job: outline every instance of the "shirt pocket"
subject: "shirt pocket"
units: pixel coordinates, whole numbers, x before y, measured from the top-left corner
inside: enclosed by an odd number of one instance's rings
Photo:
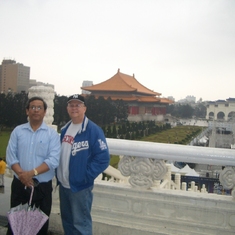
[[[44,143],[38,143],[36,149],[36,155],[40,156],[41,157],[46,158],[47,156],[47,154],[48,144]]]

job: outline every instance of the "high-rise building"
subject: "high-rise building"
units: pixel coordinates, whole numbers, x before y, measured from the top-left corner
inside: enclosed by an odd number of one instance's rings
[[[91,81],[85,80],[84,82],[83,80],[82,87],[92,86],[93,85],[93,81]],[[83,90],[82,89],[82,94],[90,94],[91,92]]]
[[[15,93],[19,93],[23,91],[28,92],[29,87],[30,71],[30,67],[24,65],[20,63],[16,63],[16,61],[14,60],[9,59],[5,59],[1,62],[3,63],[0,65],[0,92],[2,93],[6,93],[10,92]]]

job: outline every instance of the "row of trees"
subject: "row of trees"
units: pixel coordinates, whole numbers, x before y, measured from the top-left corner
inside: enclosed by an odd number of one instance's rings
[[[175,117],[182,118],[191,118],[194,116],[200,118],[205,118],[206,116],[206,105],[202,103],[197,103],[199,104],[194,104],[194,106],[193,106],[189,104],[172,104],[168,106],[167,107],[167,113],[168,113]]]
[[[112,123],[120,123],[120,121],[126,121],[128,116],[128,105],[121,100],[113,101],[109,98],[106,101],[102,96],[97,99],[93,96],[89,96],[86,100],[87,111],[86,114],[89,118],[99,125],[102,126],[106,126]],[[6,94],[0,94],[0,126],[13,127],[26,122],[27,118],[25,110],[25,105],[28,98],[28,94],[23,92],[14,95],[10,93]],[[188,104],[170,105],[167,108],[167,112],[173,116],[181,118],[191,118],[192,116],[201,117],[205,117],[206,113],[206,108],[204,104],[200,103],[194,107]],[[54,102],[54,120],[53,124],[58,126],[59,130],[69,119],[66,109],[67,105],[67,97],[55,95]]]
[[[27,118],[25,109],[25,105],[28,99],[28,97],[26,93],[22,92],[23,93],[18,93],[13,96],[12,94],[8,93],[7,95],[3,94],[0,94],[0,126],[11,127],[27,122]]]
[[[119,121],[126,120],[128,116],[128,106],[121,100],[113,101],[110,99],[105,100],[102,96],[97,99],[93,96],[89,96],[86,100],[87,111],[86,114],[89,118],[99,125],[101,126],[110,124],[115,121]],[[6,94],[0,94],[0,126],[4,126],[12,128],[27,121],[27,118],[25,109],[25,105],[28,99],[28,94],[23,92],[14,95],[10,93]],[[53,124],[58,126],[59,128],[65,124],[69,119],[67,112],[67,97],[55,95],[54,102],[54,120]]]
[[[133,122],[125,121],[127,122],[118,125],[114,124],[113,125],[103,126],[103,128],[102,128],[104,132],[106,137],[111,138],[129,139],[133,140],[140,139],[143,137],[148,136],[152,134],[155,134],[164,130],[170,129],[171,125],[168,123],[164,124],[156,125],[155,121],[137,122]]]
[[[106,101],[103,97],[99,97],[97,100],[94,96],[90,96],[85,99],[87,110],[85,115],[100,126],[108,125],[115,122],[119,122],[125,120],[127,120],[128,114],[128,107],[126,103],[121,100],[113,101],[109,98]],[[65,124],[69,119],[69,115],[68,117],[66,106],[67,108],[67,97],[65,96],[57,96],[56,94],[54,101],[54,122],[53,124],[57,125],[59,128]]]

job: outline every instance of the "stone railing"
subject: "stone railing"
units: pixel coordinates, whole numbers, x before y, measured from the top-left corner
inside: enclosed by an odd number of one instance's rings
[[[119,170],[110,167],[105,170],[106,174],[111,176],[111,181],[96,179],[93,192],[94,196],[92,209],[93,227],[93,235],[105,235],[103,234],[115,235],[119,234],[124,235],[207,235],[229,235],[235,233],[235,202],[232,196],[219,195],[211,193],[206,193],[205,188],[202,188],[200,194],[192,181],[190,190],[185,187],[184,182],[180,183],[180,176],[176,174],[174,182],[171,182],[170,165],[165,163],[166,160],[173,161],[221,165],[226,166],[222,172],[223,177],[228,188],[234,188],[234,180],[235,151],[231,149],[224,149],[201,147],[187,146],[171,144],[162,144],[146,142],[114,139],[107,139],[109,149],[111,154],[120,156]],[[57,234],[63,234],[63,230],[61,224],[60,215],[58,190],[53,195],[53,201],[52,212],[50,220],[50,229]],[[11,175],[12,171],[7,171],[7,175]]]
[[[226,166],[220,173],[220,181],[224,188],[225,189],[233,189],[235,186],[235,173],[234,169],[235,163],[235,151],[231,149],[225,149],[191,146],[167,144],[163,144],[148,142],[135,141],[115,139],[107,139],[108,145],[110,150],[110,154],[120,155],[119,169],[120,171],[119,175],[117,169],[114,174],[111,173],[115,171],[109,168],[104,172],[117,179],[125,182],[128,181],[133,187],[147,189],[160,184],[160,181],[165,184],[164,178],[169,180],[170,167],[165,162],[166,160],[171,161],[177,161],[191,163],[195,163]],[[178,175],[176,173],[176,180],[179,181]],[[185,190],[184,183],[181,188],[181,189]],[[174,189],[180,189],[177,185]],[[203,187],[203,192],[205,191]]]
[[[174,182],[171,181],[169,171],[170,166],[165,161],[175,161],[225,166],[224,170],[220,174],[220,178],[223,186],[231,189],[234,188],[234,181],[235,151],[230,149],[224,149],[165,144],[115,139],[107,139],[110,154],[121,156],[119,164],[119,170],[110,167],[106,169],[105,173],[112,176],[110,181],[96,180],[94,190],[94,199],[92,211],[94,230],[94,235],[113,234],[148,235],[158,234],[165,235],[221,235],[219,234],[228,235],[235,233],[235,203],[232,196],[219,195],[211,193],[207,193],[204,187],[199,194],[196,186],[192,182],[190,190],[186,191],[184,183],[180,184],[180,177],[176,177]]]

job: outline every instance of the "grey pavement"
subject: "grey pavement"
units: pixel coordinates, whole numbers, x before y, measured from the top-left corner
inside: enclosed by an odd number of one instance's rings
[[[6,233],[7,229],[5,227],[1,227],[0,225],[0,235],[6,235]]]
[[[63,234],[63,230],[61,222],[59,206],[59,201],[58,190],[55,190],[55,181],[53,181],[53,189],[54,187],[53,194],[53,198],[52,209],[49,221],[49,228],[50,234],[55,235],[61,235]],[[0,188],[0,216],[7,216],[7,212],[9,211],[10,207],[10,200],[11,186],[12,178],[10,177],[6,174],[4,180],[5,178],[5,186],[4,188]],[[6,234],[7,228],[3,226],[0,226],[0,235],[4,235]]]
[[[12,178],[6,177],[5,175],[4,179],[5,183],[4,181],[5,186],[4,188],[0,188],[0,215],[5,217],[7,214],[8,209],[9,211],[10,205],[10,196],[11,184]],[[0,235],[5,235],[7,230],[6,227],[0,226]]]
[[[4,178],[5,183],[4,181],[5,186],[4,188],[0,188],[0,214],[1,216],[5,216],[6,215],[8,210],[9,210],[10,204],[10,198],[11,184],[12,178],[10,178],[6,176]]]

